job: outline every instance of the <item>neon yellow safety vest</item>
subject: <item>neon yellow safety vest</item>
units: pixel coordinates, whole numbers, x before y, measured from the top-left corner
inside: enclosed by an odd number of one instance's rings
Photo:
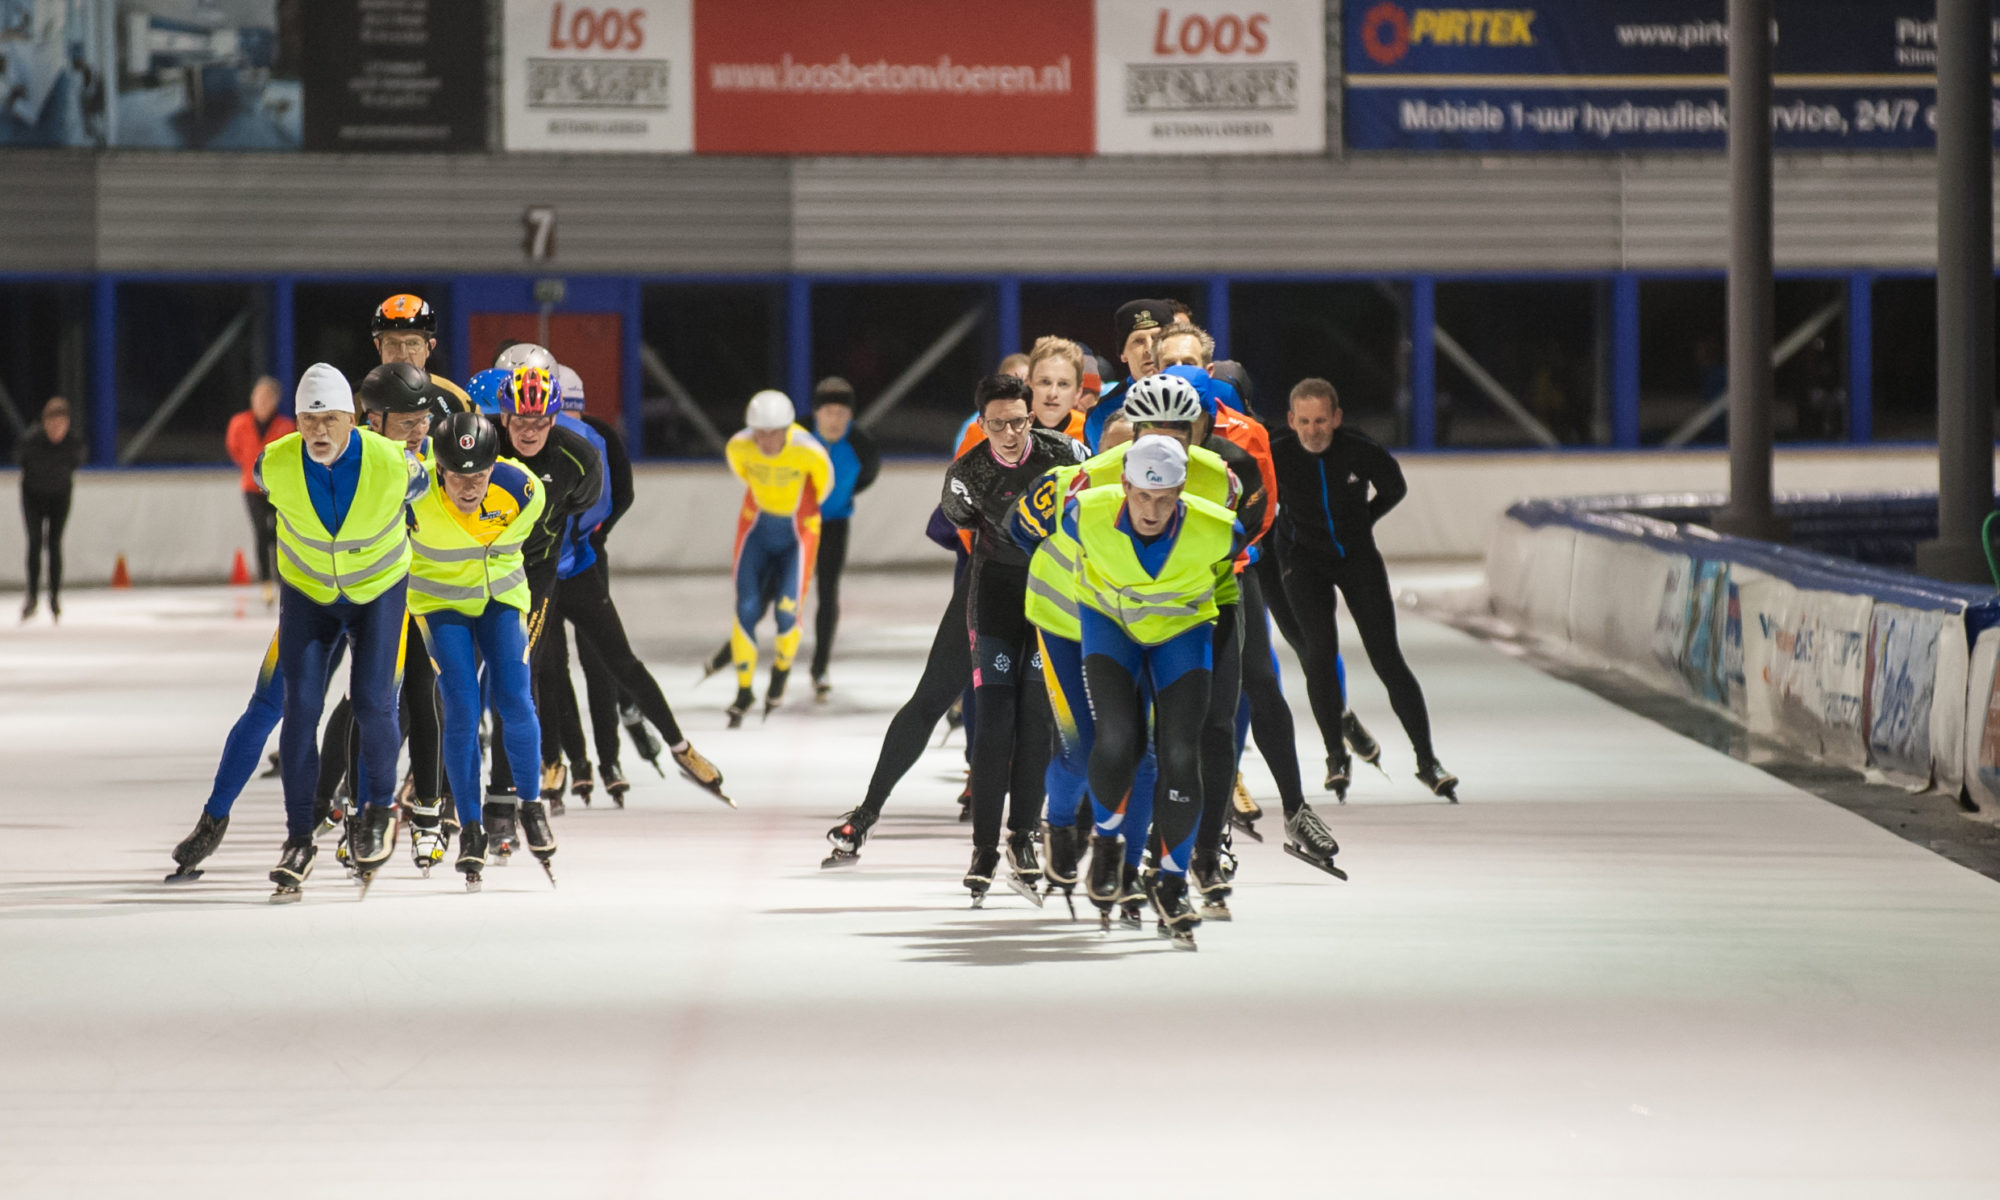
[[[1048,533],[1030,560],[1025,612],[1030,622],[1049,634],[1075,642],[1081,639],[1076,543],[1061,528],[1062,509],[1079,474],[1086,476],[1086,489],[1121,483],[1125,453],[1132,443],[1128,442],[1104,452],[1079,465],[1061,468],[1042,478],[1020,503],[1023,511],[1047,522]],[[1201,447],[1190,448],[1187,493],[1225,507],[1228,503],[1228,468],[1220,456]],[[1236,603],[1241,593],[1232,570],[1228,579],[1218,581],[1217,603]],[[1046,498],[1042,493],[1053,477],[1055,490]]]
[[[356,493],[339,531],[326,531],[314,507],[305,481],[303,439],[296,431],[269,444],[262,454],[261,478],[278,516],[279,573],[282,580],[315,602],[324,605],[340,600],[367,604],[407,576],[411,555],[403,511],[412,471],[403,445],[364,429],[358,431],[361,460]]]
[[[1116,526],[1124,501],[1123,488],[1109,486],[1089,489],[1078,496],[1079,577],[1082,603],[1116,621],[1135,642],[1154,646],[1217,618],[1217,564],[1227,564],[1234,548],[1234,516],[1224,507],[1184,493],[1181,527],[1167,559],[1156,577],[1145,570],[1128,534]]]
[[[529,492],[526,506],[516,506],[513,495],[496,485],[489,485],[489,497],[497,495],[507,523],[490,543],[481,542],[457,517],[455,507],[442,491],[441,474],[433,468],[430,486],[411,507],[417,523],[412,535],[413,558],[409,591],[410,612],[421,615],[447,609],[471,616],[481,616],[490,600],[527,612],[530,596],[522,549],[546,505],[546,494],[529,471],[513,459],[500,458],[495,470],[512,468],[527,476]]]

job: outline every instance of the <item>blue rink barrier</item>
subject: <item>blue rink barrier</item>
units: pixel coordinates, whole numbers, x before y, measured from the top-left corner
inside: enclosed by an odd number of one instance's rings
[[[1861,546],[1893,562],[1908,558],[1916,541],[1935,534],[1934,494],[1782,496],[1776,508],[1811,545],[1782,546],[1722,535],[1707,527],[1720,496],[1617,496],[1518,503],[1499,520],[1486,557],[1490,602],[1497,616],[1575,656],[1609,665],[1727,714],[1750,730],[1820,759],[1877,774],[1914,790],[1964,791],[1984,815],[2000,817],[2000,695],[1995,695],[1995,661],[2000,652],[2000,595],[1990,588],[1934,582],[1879,564],[1837,556],[1812,547]]]

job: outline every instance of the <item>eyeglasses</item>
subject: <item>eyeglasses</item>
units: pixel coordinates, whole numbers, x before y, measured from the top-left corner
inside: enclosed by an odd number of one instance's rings
[[[555,418],[551,415],[530,416],[516,413],[509,415],[508,423],[511,427],[531,432],[548,428],[552,426]]]
[[[412,353],[423,350],[427,347],[429,339],[421,335],[401,335],[385,334],[379,336],[379,344],[388,349]]]
[[[985,419],[983,423],[985,428],[991,433],[998,433],[1019,432],[1027,430],[1031,423],[1031,418],[1024,417],[1015,419]]]

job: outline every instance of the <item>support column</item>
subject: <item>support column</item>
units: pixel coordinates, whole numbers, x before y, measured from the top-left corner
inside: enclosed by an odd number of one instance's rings
[[[786,356],[787,389],[796,407],[803,412],[809,411],[812,388],[812,341],[811,285],[807,279],[795,276],[787,281]]]
[[[116,279],[100,274],[93,283],[93,312],[89,415],[88,430],[92,464],[96,466],[114,466],[117,456],[118,384]],[[289,409],[289,389],[284,389],[283,405]]]
[[[1853,443],[1864,444],[1872,442],[1873,343],[1872,294],[1874,275],[1856,272],[1848,279],[1846,314],[1847,380],[1849,407],[1849,438]]]
[[[267,367],[279,382],[281,395],[293,389],[297,376],[295,361],[295,299],[293,279],[288,276],[277,279],[273,284],[270,339],[271,357]]]
[[[1214,360],[1230,359],[1230,332],[1231,316],[1229,279],[1224,276],[1213,276],[1208,280],[1206,290],[1206,312],[1201,323],[1215,340]]]
[[[1979,526],[1993,507],[1993,408],[1994,404],[1991,66],[1991,0],[1938,0],[1937,145],[1938,211],[1938,386],[1939,532],[1937,540],[1917,546],[1917,569],[1932,578],[1973,582],[1990,582]]]
[[[994,362],[1016,352],[1026,353],[1031,347],[1024,341],[1021,325],[1020,280],[1008,275],[998,280],[996,286],[996,337],[999,352]]]
[[[1436,394],[1436,351],[1435,347],[1436,313],[1435,280],[1425,275],[1412,281],[1409,325],[1411,401],[1411,448],[1428,451],[1437,447]]]
[[[1727,286],[1730,492],[1728,503],[1713,519],[1722,532],[1765,541],[1783,541],[1785,533],[1773,515],[1772,480],[1774,371],[1772,367],[1774,330],[1772,136],[1772,0],[1728,0],[1728,159],[1731,200],[1730,260]]]
[[[1611,445],[1623,449],[1636,449],[1640,443],[1640,291],[1638,277],[1621,272],[1612,282],[1612,324],[1611,373],[1612,380]]]

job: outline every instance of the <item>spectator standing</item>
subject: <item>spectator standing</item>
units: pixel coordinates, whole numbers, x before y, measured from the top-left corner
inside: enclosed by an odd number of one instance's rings
[[[26,597],[22,612],[23,622],[33,617],[38,605],[44,544],[47,548],[50,617],[59,620],[62,573],[61,541],[71,503],[74,473],[83,463],[84,452],[81,438],[74,436],[67,401],[55,396],[44,405],[38,426],[24,436],[17,451],[21,474],[21,506],[27,532]]]
[[[226,444],[230,457],[241,469],[241,487],[253,530],[259,576],[267,606],[274,602],[273,570],[276,541],[276,511],[254,478],[253,469],[265,446],[295,431],[294,421],[278,412],[280,389],[277,379],[264,375],[252,387],[248,408],[232,417],[226,431]]]

